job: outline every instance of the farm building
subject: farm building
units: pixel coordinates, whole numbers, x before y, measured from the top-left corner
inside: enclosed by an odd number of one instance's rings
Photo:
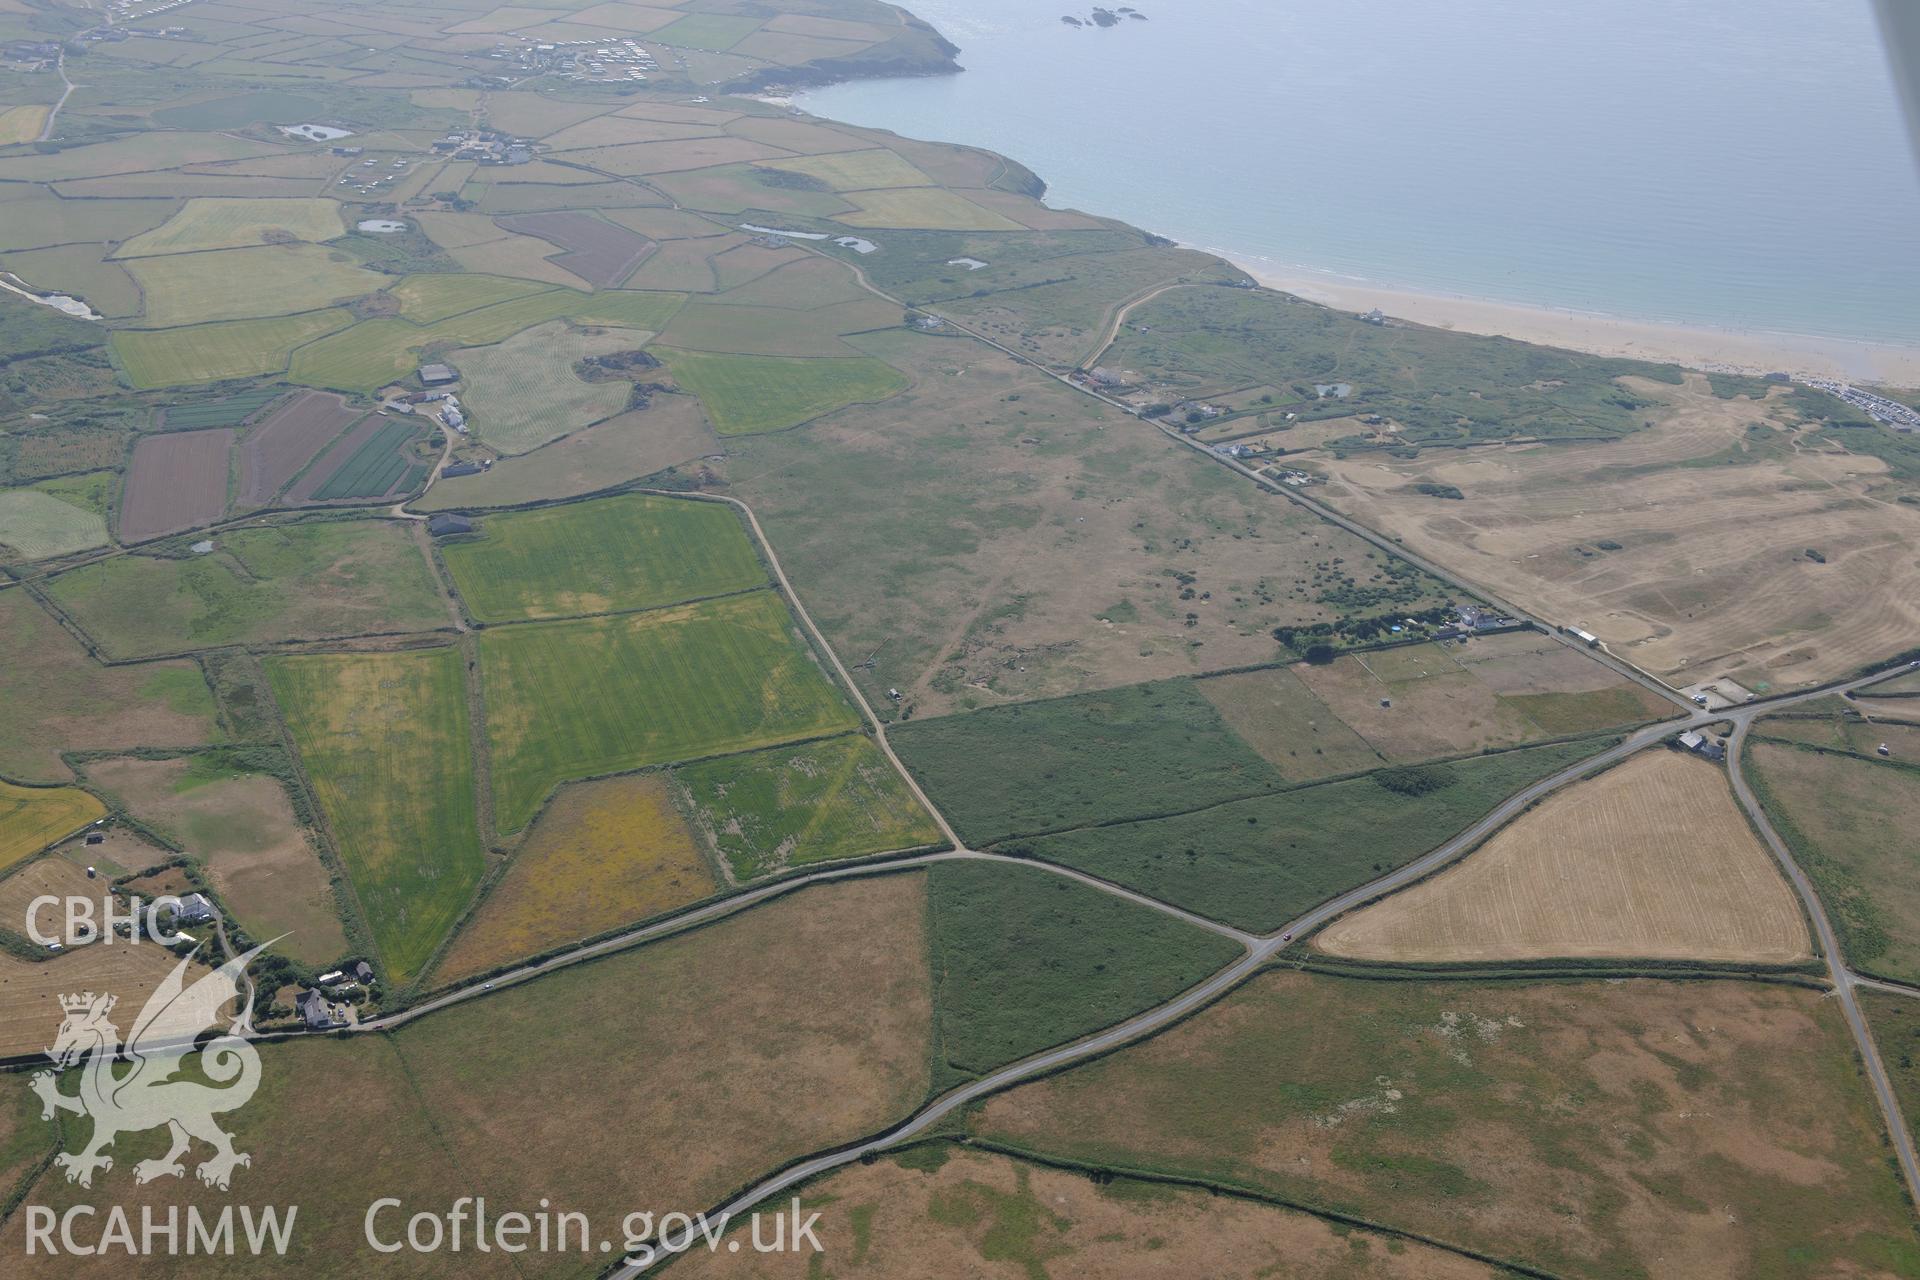
[[[482,473],[483,468],[480,464],[473,462],[456,462],[450,464],[443,469],[441,473],[442,478],[455,478]]]
[[[172,908],[170,915],[174,925],[194,925],[207,923],[216,919],[217,913],[212,903],[203,893],[191,893],[182,897],[176,906]]]
[[[472,532],[475,526],[469,518],[455,514],[443,513],[432,516],[428,522],[428,532],[435,537],[444,537]]]
[[[441,385],[454,382],[457,376],[453,369],[442,363],[431,363],[420,366],[418,375],[422,383],[429,386]]]

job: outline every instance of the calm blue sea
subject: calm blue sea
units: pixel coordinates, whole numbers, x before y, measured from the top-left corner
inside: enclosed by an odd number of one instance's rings
[[[962,76],[852,83],[805,94],[804,106],[823,116],[986,147],[1018,158],[1050,183],[1049,202],[1109,214],[1202,248],[1368,284],[1722,328],[1920,344],[1920,190],[1869,7],[1855,0],[1134,0],[1148,18],[1107,29],[1070,29],[1059,15],[1088,13],[1064,0],[906,0],[961,48]]]

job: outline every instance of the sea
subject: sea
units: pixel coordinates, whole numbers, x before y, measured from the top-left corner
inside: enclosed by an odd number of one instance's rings
[[[804,93],[798,102],[820,116],[988,148],[1019,160],[1048,182],[1048,203],[1100,213],[1282,275],[1730,330],[1920,345],[1920,181],[1868,0],[1135,0],[1142,15],[1106,28],[1064,24],[1062,15],[1090,19],[1084,0],[906,0],[960,48],[961,75],[851,82]]]

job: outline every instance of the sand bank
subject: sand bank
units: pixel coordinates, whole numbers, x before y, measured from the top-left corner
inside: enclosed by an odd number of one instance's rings
[[[1904,387],[1920,387],[1920,348],[1878,345],[1839,339],[1688,327],[1474,299],[1380,288],[1303,274],[1279,272],[1267,265],[1237,260],[1236,264],[1266,285],[1341,309],[1362,312],[1377,308],[1388,315],[1428,325],[1481,334],[1492,334],[1605,355],[1673,362],[1697,368],[1758,373],[1776,371],[1832,376]]]

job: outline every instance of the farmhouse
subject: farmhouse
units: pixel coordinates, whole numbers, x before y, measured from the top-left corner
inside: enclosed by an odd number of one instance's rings
[[[1699,732],[1690,730],[1679,735],[1676,741],[1677,745],[1686,750],[1715,762],[1723,760],[1726,753],[1723,746]]]
[[[212,922],[218,915],[210,900],[203,894],[196,892],[183,896],[170,913],[174,925],[196,925]]]
[[[458,376],[449,366],[439,363],[431,363],[420,366],[418,375],[422,383],[429,386],[442,385],[454,382]]]
[[[308,989],[298,1002],[297,1007],[308,1028],[314,1030],[326,1030],[346,1025],[346,1021],[318,986]]]

